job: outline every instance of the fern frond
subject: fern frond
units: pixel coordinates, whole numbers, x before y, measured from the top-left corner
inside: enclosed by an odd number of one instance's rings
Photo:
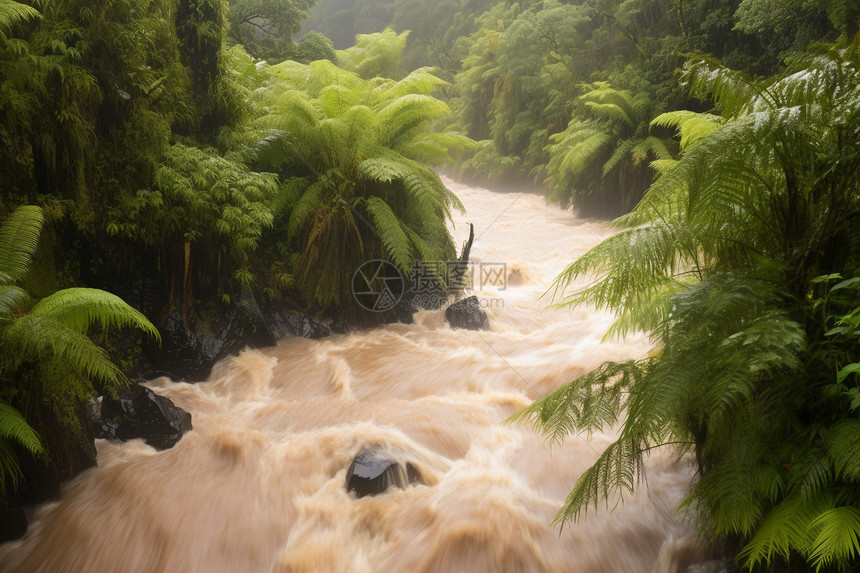
[[[12,0],[0,0],[0,37],[5,38],[14,28],[32,20],[42,17],[39,11],[32,7]]]
[[[631,151],[638,142],[637,140],[631,139],[625,139],[627,140],[620,141],[612,155],[604,164],[602,169],[604,177],[608,175],[622,160],[626,158]]]
[[[0,322],[13,315],[16,310],[21,308],[29,299],[29,295],[22,289],[18,287],[9,285],[4,285],[0,284]]]
[[[123,327],[127,326],[140,329],[160,342],[160,335],[158,331],[143,314],[130,306],[117,296],[102,290],[87,288],[71,288],[58,291],[42,299],[30,310],[29,315],[36,318],[41,317],[49,318],[79,332],[86,332],[91,325],[97,324],[104,329],[112,326]]]
[[[414,172],[412,166],[404,164],[399,156],[391,154],[387,154],[382,156],[369,158],[359,163],[357,168],[359,173],[365,177],[371,180],[389,183],[404,179]]]
[[[43,448],[38,435],[19,412],[9,405],[0,401],[0,496],[5,496],[7,482],[15,491],[23,476],[17,456],[9,444],[14,443],[34,455],[42,452]]]
[[[7,284],[16,282],[22,279],[27,272],[37,249],[44,218],[41,208],[37,206],[21,206],[14,210],[0,226],[0,275]]]
[[[843,506],[830,509],[817,516],[810,526],[818,531],[808,557],[818,572],[822,567],[831,565],[835,563],[843,566],[847,566],[855,562],[860,556],[860,508],[852,506]]]
[[[715,131],[726,121],[723,117],[706,113],[698,113],[685,110],[679,110],[660,114],[651,121],[651,127],[656,126],[674,128],[680,132],[680,146],[682,151],[686,150]]]
[[[505,421],[509,423],[528,421],[551,442],[560,443],[569,435],[582,431],[589,433],[612,426],[617,422],[625,404],[630,387],[642,377],[643,371],[647,369],[648,362],[627,361],[622,363],[608,362],[537,400]]]
[[[319,179],[307,188],[296,203],[292,210],[288,224],[288,240],[292,241],[300,234],[310,216],[317,210],[325,206],[327,202],[332,200],[330,196],[331,192],[330,185],[332,184],[326,179]]]
[[[829,430],[825,442],[829,459],[833,462],[836,473],[839,478],[856,483],[860,482],[860,419],[848,418],[835,425]]]
[[[761,92],[760,88],[756,86],[754,80],[747,74],[743,72],[729,69],[720,65],[716,61],[706,58],[700,58],[686,63],[683,81],[689,86],[691,94],[705,100],[712,98],[721,106],[724,117],[735,117],[741,115],[750,110],[751,103]]]
[[[114,386],[125,380],[117,366],[111,361],[103,349],[97,346],[85,335],[49,317],[32,316],[28,314],[13,321],[5,330],[4,342],[8,344],[8,351],[16,353],[14,358],[21,360],[31,357],[38,357],[42,360],[57,360],[66,368],[79,372],[89,379],[100,379]]]
[[[554,523],[562,525],[569,521],[576,521],[592,504],[596,508],[603,501],[607,506],[614,495],[632,491],[642,474],[643,462],[643,444],[636,438],[623,435],[607,447],[595,463],[584,472],[566,499],[564,504],[554,518]]]
[[[758,527],[751,539],[738,554],[738,560],[751,569],[760,564],[773,562],[775,557],[789,558],[793,550],[807,552],[813,543],[814,537],[811,530],[812,523],[826,508],[826,502],[821,498],[807,499],[797,493],[787,497],[769,511]]]
[[[42,447],[40,439],[38,435],[33,428],[28,425],[23,415],[19,413],[16,409],[6,403],[0,402],[0,440],[8,440],[13,441],[31,453],[36,454],[42,452]]]
[[[400,221],[387,203],[378,197],[368,197],[363,205],[372,218],[375,228],[383,244],[386,253],[391,257],[391,261],[403,272],[410,272],[414,259],[409,239],[401,227]]]
[[[595,115],[624,124],[630,127],[635,127],[637,114],[634,108],[633,96],[628,90],[621,91],[611,88],[607,82],[599,82],[595,84],[596,88],[586,93],[580,97]]]

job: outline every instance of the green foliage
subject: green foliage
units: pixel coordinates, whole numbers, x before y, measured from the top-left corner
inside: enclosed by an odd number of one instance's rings
[[[314,4],[314,0],[231,0],[229,8],[229,34],[236,43],[243,45],[245,49],[257,59],[263,59],[276,63],[295,53],[295,46],[290,39],[299,31],[301,24]]]
[[[0,401],[0,498],[5,498],[7,483],[15,490],[23,477],[13,445],[17,445],[32,455],[40,454],[43,450],[38,434],[27,424],[23,416],[16,410],[7,404]]]
[[[44,401],[59,421],[78,433],[74,414],[81,401],[93,395],[92,381],[97,380],[112,388],[125,382],[123,375],[102,350],[85,335],[91,326],[132,326],[159,340],[158,331],[143,315],[112,294],[96,289],[78,288],[61,290],[32,304],[26,292],[14,285],[26,274],[37,247],[43,220],[41,208],[24,205],[15,210],[0,227],[0,263],[4,271],[0,276],[0,343],[4,349],[0,361],[0,495],[4,495],[7,484],[16,488],[22,476],[14,444],[31,454],[40,454],[43,450],[39,437],[19,411],[32,410]]]
[[[680,158],[666,167],[633,211],[615,222],[626,229],[603,242],[566,269],[555,281],[554,292],[562,305],[587,303],[616,312],[617,320],[609,334],[623,335],[632,330],[650,331],[658,347],[653,356],[630,364],[607,364],[540,399],[514,418],[530,420],[554,442],[571,433],[610,426],[621,420],[618,438],[579,480],[556,518],[562,523],[580,516],[590,504],[613,503],[618,493],[633,490],[650,449],[670,445],[678,455],[693,453],[699,476],[682,506],[695,513],[707,534],[738,544],[737,560],[748,569],[802,566],[817,570],[850,570],[860,560],[860,514],[856,361],[858,279],[839,280],[856,272],[860,236],[851,230],[860,215],[860,147],[854,134],[860,122],[860,55],[857,50],[824,45],[793,61],[788,72],[758,81],[702,60],[691,63],[686,76],[695,93],[713,93],[724,117],[688,112],[660,115],[654,123],[679,128],[684,141]],[[591,277],[590,284],[569,294],[568,288],[580,277]]]
[[[336,56],[333,42],[322,34],[314,30],[303,36],[297,47],[297,59],[304,63],[309,63],[313,61],[324,59],[334,61]]]
[[[35,8],[12,0],[2,0],[0,3],[0,41],[5,41],[8,39],[7,34],[16,27],[27,23],[31,20],[38,18],[40,14]]]
[[[298,251],[295,276],[305,302],[324,309],[336,304],[347,309],[354,303],[349,293],[349,278],[360,265],[371,259],[389,259],[408,275],[414,260],[449,260],[455,253],[445,223],[451,207],[461,207],[458,200],[423,162],[448,158],[447,150],[465,144],[458,134],[429,132],[430,124],[448,115],[447,105],[428,95],[444,83],[427,69],[418,69],[399,81],[380,78],[365,80],[324,60],[305,65],[287,61],[270,69],[275,79],[268,92],[270,114],[260,120],[261,125],[278,128],[258,144],[259,164],[279,171],[284,181],[279,202],[284,206],[275,228],[283,230],[292,247]]]
[[[582,204],[584,195],[599,194],[601,201],[610,202],[614,194],[622,212],[626,212],[636,204],[651,180],[647,165],[651,159],[665,161],[672,159],[667,142],[649,133],[649,121],[658,108],[648,94],[613,89],[608,83],[598,82],[592,86],[579,98],[587,109],[588,119],[573,118],[564,131],[550,137],[547,180],[553,190],[552,198],[563,203]]]
[[[355,45],[345,50],[337,51],[337,63],[346,70],[353,72],[363,79],[368,80],[378,77],[396,79],[404,77],[401,71],[401,59],[406,43],[409,32],[398,34],[391,28],[386,28],[383,32],[371,34],[360,34],[356,36]]]

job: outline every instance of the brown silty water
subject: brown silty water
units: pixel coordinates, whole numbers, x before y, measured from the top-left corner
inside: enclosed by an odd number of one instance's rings
[[[490,318],[491,330],[479,332],[448,328],[443,310],[418,312],[414,325],[401,324],[319,340],[287,339],[274,348],[247,351],[216,366],[209,381],[192,385],[158,378],[147,385],[192,413],[194,428],[174,448],[159,453],[137,440],[121,445],[98,441],[99,465],[66,486],[61,501],[42,507],[25,539],[0,547],[0,568],[7,571],[84,572],[443,572],[669,572],[681,570],[694,551],[693,528],[673,510],[690,485],[690,466],[656,450],[647,463],[647,481],[622,503],[589,510],[584,520],[560,529],[551,522],[577,478],[612,440],[612,433],[574,436],[553,447],[529,426],[502,423],[534,399],[607,360],[643,356],[651,348],[645,336],[601,344],[612,318],[587,308],[551,310],[540,296],[564,266],[611,233],[611,227],[546,205],[543,198],[527,193],[498,194],[445,180],[466,206],[467,216],[457,215],[453,232],[458,245],[468,237],[468,221],[476,225],[472,259],[478,265],[506,264],[508,287],[483,284],[477,272],[474,288]],[[352,458],[367,445],[378,445],[418,468],[426,483],[359,499],[345,490],[346,470]]]

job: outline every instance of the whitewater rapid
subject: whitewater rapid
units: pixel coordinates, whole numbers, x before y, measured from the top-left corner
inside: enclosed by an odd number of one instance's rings
[[[608,360],[644,356],[651,348],[645,336],[600,343],[612,318],[588,308],[547,309],[550,299],[541,297],[563,267],[613,231],[606,223],[580,219],[530,193],[497,193],[445,180],[466,207],[466,215],[456,214],[452,232],[459,247],[467,239],[469,222],[476,228],[472,254],[475,269],[503,269],[505,278],[476,276],[473,292],[489,315],[490,331],[449,329],[442,310],[418,312],[412,325],[399,324],[317,340],[287,339],[274,348],[246,351],[217,365],[209,380],[191,385],[160,378],[146,384],[192,413],[194,428],[173,449],[157,452],[139,440],[119,445],[98,440],[99,465],[66,485],[61,501],[41,507],[25,539],[0,547],[0,569],[7,571],[84,572],[450,572],[681,572],[695,555],[693,526],[674,512],[692,479],[689,465],[656,450],[647,462],[647,482],[620,503],[589,510],[584,520],[560,529],[552,520],[576,480],[612,440],[612,432],[572,436],[561,445],[551,445],[528,426],[503,423],[534,399]],[[356,498],[344,488],[347,465],[364,446],[376,445],[419,469],[425,483],[373,497]]]

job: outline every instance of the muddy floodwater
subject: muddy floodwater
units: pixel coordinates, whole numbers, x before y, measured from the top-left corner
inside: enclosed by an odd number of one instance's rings
[[[289,339],[272,348],[246,351],[217,365],[208,381],[190,385],[157,378],[146,385],[192,413],[194,428],[173,449],[157,452],[139,440],[120,445],[98,441],[99,465],[67,485],[61,501],[42,507],[25,539],[0,547],[0,569],[7,571],[82,572],[439,572],[682,572],[693,548],[692,527],[673,510],[690,485],[691,469],[666,453],[654,451],[647,464],[647,483],[620,504],[588,512],[586,519],[560,530],[551,521],[578,477],[611,441],[613,433],[573,436],[560,445],[551,445],[528,426],[502,423],[533,400],[607,360],[644,356],[650,349],[647,337],[600,343],[611,318],[588,308],[549,310],[542,294],[565,265],[613,232],[606,223],[578,219],[574,214],[545,204],[544,198],[528,193],[495,193],[445,180],[467,208],[466,215],[456,214],[453,232],[458,248],[468,236],[468,222],[475,224],[473,292],[489,315],[490,331],[450,329],[441,310],[418,312],[413,325],[400,324],[318,340]],[[376,446],[418,469],[425,483],[358,499],[345,490],[346,471],[353,457],[366,446]]]

